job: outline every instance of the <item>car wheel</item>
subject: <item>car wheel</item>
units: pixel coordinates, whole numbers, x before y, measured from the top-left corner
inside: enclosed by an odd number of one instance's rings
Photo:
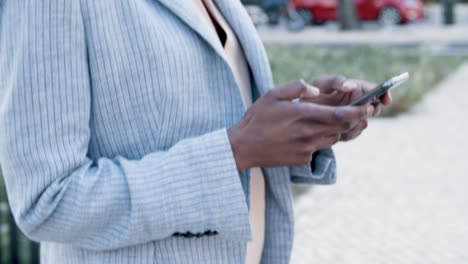
[[[271,25],[278,25],[281,15],[281,10],[276,8],[271,8],[273,9],[266,10],[267,15],[268,19],[268,24]]]
[[[302,18],[305,24],[305,25],[314,24],[314,17],[312,13],[307,9],[301,8],[296,11],[298,15]]]
[[[401,21],[401,17],[398,10],[396,8],[392,7],[384,7],[381,11],[378,19],[380,24],[383,26],[391,26],[399,24]]]
[[[290,15],[287,26],[290,31],[300,31],[304,29],[307,24],[305,22],[302,16],[301,16],[296,12],[294,12],[294,13]]]

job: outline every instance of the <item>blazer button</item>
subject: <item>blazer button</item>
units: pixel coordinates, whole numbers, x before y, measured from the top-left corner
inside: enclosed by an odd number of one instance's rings
[[[216,235],[219,233],[216,231],[208,230],[202,233],[200,232],[197,233],[193,233],[188,231],[184,233],[177,232],[173,233],[173,236],[178,237],[192,238],[194,237],[199,238],[205,236],[211,236]]]
[[[208,236],[211,236],[216,235],[219,233],[217,231],[207,230],[204,234]]]

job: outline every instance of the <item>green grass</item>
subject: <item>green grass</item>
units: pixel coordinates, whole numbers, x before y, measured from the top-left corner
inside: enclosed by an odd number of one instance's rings
[[[399,52],[381,47],[362,47],[346,49],[330,49],[307,46],[268,45],[267,49],[276,84],[280,84],[295,79],[303,78],[310,81],[323,74],[339,74],[351,78],[363,79],[379,83],[388,78],[404,71],[410,72],[411,78],[407,83],[392,91],[394,102],[384,110],[382,116],[392,116],[409,110],[428,92],[457,68],[467,58],[459,56],[428,54],[420,52]]]

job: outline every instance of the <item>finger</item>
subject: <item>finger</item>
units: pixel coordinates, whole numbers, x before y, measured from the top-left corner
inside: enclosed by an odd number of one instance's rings
[[[386,92],[380,99],[380,100],[384,105],[388,105],[391,104],[392,100],[392,97],[390,92]]]
[[[375,84],[375,83],[364,80],[358,80],[359,84],[360,85],[362,90],[365,92],[367,92],[374,89],[375,87],[376,89],[377,84]]]
[[[369,91],[372,86],[370,83],[364,81],[352,79],[351,80],[347,80],[343,85],[343,86],[342,90],[348,94],[349,96],[348,100],[354,100],[362,96]]]
[[[377,84],[368,81],[356,79],[350,79],[345,82],[344,82],[342,86],[343,86],[342,91],[347,92],[357,92],[358,97],[359,96],[375,88]]]
[[[379,103],[380,104],[376,104],[374,107],[375,110],[374,111],[373,116],[376,117],[374,116],[379,116],[381,114],[383,107],[383,105]]]
[[[360,120],[366,118],[373,113],[373,107],[369,107],[368,105],[354,106],[342,106],[336,107],[323,105],[319,105],[311,103],[295,104],[296,110],[300,120],[303,120],[309,122],[325,124],[331,124],[331,125],[343,123],[355,123]]]
[[[348,80],[344,82],[340,89],[343,92],[351,92],[359,89],[359,83],[354,80]]]
[[[320,92],[317,88],[311,87],[313,86],[308,87],[305,82],[300,80],[296,80],[283,85],[277,88],[270,90],[270,92],[269,93],[279,100],[292,100],[298,98],[303,94],[314,94],[318,95]]]
[[[377,84],[363,80],[358,80],[362,88],[363,93],[365,93],[375,88]],[[379,100],[383,105],[387,105],[391,104],[392,100],[392,97],[390,92],[388,91],[380,97]]]
[[[357,138],[362,132],[364,130],[367,128],[368,124],[367,120],[362,120],[351,130],[349,132],[342,134],[340,141],[348,141]]]
[[[367,111],[368,113],[368,117],[371,117],[375,115],[376,110],[376,106],[372,104],[368,104],[367,109],[368,107]],[[378,103],[377,106],[379,105]]]
[[[319,96],[320,94],[320,89],[307,83],[303,80],[300,80],[302,83],[306,88],[306,92],[300,94],[299,98],[302,100],[310,100],[315,98]]]
[[[328,148],[334,145],[340,140],[341,136],[340,134],[333,134],[321,138],[318,142],[315,142],[312,147],[313,148],[314,148],[317,150]]]
[[[346,133],[355,127],[357,123],[345,123],[332,125],[324,124],[316,124],[318,123],[310,124],[306,123],[301,125],[297,130],[293,132],[296,139],[300,142],[308,142],[311,140],[316,140],[329,135],[339,134]]]
[[[340,140],[341,136],[340,134],[334,133],[335,134],[330,134],[324,135],[318,138],[309,139],[309,140],[302,142],[297,145],[298,148],[302,148],[305,152],[313,152],[318,150],[327,148],[335,144]]]
[[[341,91],[342,86],[345,81],[346,81],[346,77],[338,75],[329,75],[325,76],[322,76],[312,82],[312,84],[320,89],[322,93],[330,93],[334,91]]]

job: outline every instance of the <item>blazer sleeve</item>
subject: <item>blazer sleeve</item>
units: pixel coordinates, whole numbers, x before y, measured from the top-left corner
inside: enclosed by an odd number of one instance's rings
[[[332,149],[328,148],[315,153],[314,152],[313,158],[311,164],[300,166],[290,167],[291,182],[296,183],[323,184],[334,184],[336,181],[336,162],[334,154]]]
[[[33,240],[58,242],[95,250],[108,250],[166,238],[177,232],[204,232],[209,230],[231,239],[248,240],[250,236],[248,210],[243,189],[225,128],[195,137],[182,140],[166,151],[155,151],[138,160],[130,160],[120,156],[91,160],[87,155],[90,138],[91,98],[84,25],[78,1],[60,0],[39,1],[33,0],[7,0],[3,10],[1,28],[0,51],[0,161],[3,170],[11,207],[18,225]]]

